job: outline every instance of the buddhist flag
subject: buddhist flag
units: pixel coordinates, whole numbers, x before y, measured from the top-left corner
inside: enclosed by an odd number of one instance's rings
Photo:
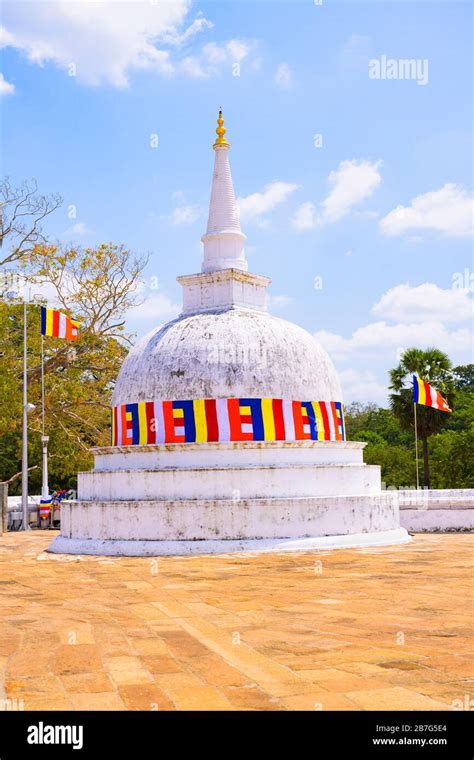
[[[251,398],[232,398],[228,400],[228,410],[231,441],[260,441],[264,440],[264,425],[262,411],[262,400]]]
[[[52,337],[56,337],[77,341],[79,322],[61,311],[42,306],[41,309],[41,335]]]
[[[413,374],[414,403],[435,408],[442,411],[448,412],[452,412],[446,400],[442,397],[440,393],[427,383],[417,376]]]
[[[41,497],[39,511],[40,518],[44,520],[49,518],[52,511],[52,497],[42,498]]]

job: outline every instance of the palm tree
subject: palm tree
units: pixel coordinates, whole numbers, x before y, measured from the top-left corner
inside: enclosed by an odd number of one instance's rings
[[[410,348],[404,351],[400,359],[398,366],[389,372],[391,382],[389,387],[394,393],[390,394],[390,406],[393,413],[399,420],[402,427],[406,429],[414,429],[413,390],[412,375],[416,374],[439,391],[451,406],[455,390],[455,380],[453,376],[451,362],[448,356],[438,349],[430,347],[425,350]],[[448,421],[446,413],[430,407],[417,406],[417,424],[418,438],[422,441],[423,459],[424,486],[429,488],[430,484],[428,438],[439,431]]]

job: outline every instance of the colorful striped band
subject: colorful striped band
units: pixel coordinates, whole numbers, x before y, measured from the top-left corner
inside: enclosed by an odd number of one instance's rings
[[[231,398],[227,399],[170,400],[131,403],[112,407],[112,426],[111,445],[116,446],[143,445],[177,443],[251,441],[299,441],[304,440],[345,441],[345,430],[343,404],[338,401],[299,401],[265,398]]]

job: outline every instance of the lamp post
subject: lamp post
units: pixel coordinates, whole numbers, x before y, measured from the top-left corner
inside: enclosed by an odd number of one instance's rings
[[[26,299],[23,303],[23,410],[22,433],[22,488],[21,492],[22,500],[22,530],[29,530],[28,501],[28,422],[27,377],[27,306]]]
[[[42,499],[49,499],[48,472],[48,448],[49,436],[42,435],[41,440],[43,445],[42,450],[42,495],[41,493]]]

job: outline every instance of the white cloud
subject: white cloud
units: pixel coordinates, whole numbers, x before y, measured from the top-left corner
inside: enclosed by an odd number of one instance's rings
[[[7,44],[21,50],[31,62],[42,66],[48,62],[52,62],[65,71],[74,64],[78,80],[91,85],[106,83],[119,87],[127,86],[129,70],[149,68],[169,74],[173,69],[168,51],[155,47],[160,37],[172,34],[184,23],[190,4],[185,0],[178,0],[172,3],[153,4],[148,2],[69,2],[65,0],[48,0],[44,2],[26,3],[5,2],[3,9],[3,21],[8,37]]]
[[[189,55],[179,62],[178,68],[180,72],[185,74],[194,78],[207,78],[216,75],[224,70],[230,70],[233,65],[237,63],[239,64],[253,52],[257,45],[256,41],[252,40],[246,40],[232,39],[221,43],[214,42],[208,43],[204,46],[198,55]]]
[[[18,296],[26,300],[39,301],[44,300],[50,307],[63,309],[62,303],[60,303],[56,289],[50,281],[37,282],[32,286],[31,282],[21,275],[16,275],[12,289],[18,292]],[[76,286],[68,272],[62,278],[62,293],[67,297],[71,296]]]
[[[353,34],[341,49],[340,60],[341,65],[344,75],[352,74],[363,66],[366,66],[369,59],[370,41],[369,37],[356,34]]]
[[[268,305],[270,309],[277,309],[284,308],[294,301],[292,297],[287,295],[282,294],[280,295],[268,295]]]
[[[246,221],[259,220],[264,214],[269,212],[279,205],[286,201],[290,194],[294,192],[298,186],[297,184],[281,181],[274,181],[264,186],[263,192],[257,192],[245,197],[241,197],[237,199],[240,210],[241,219]]]
[[[297,210],[293,218],[293,225],[298,229],[308,229],[337,222],[351,211],[353,207],[372,195],[381,182],[380,170],[381,161],[370,161],[362,159],[343,160],[338,167],[329,174],[328,181],[332,188],[328,196],[321,202],[319,210],[310,202],[303,203]]]
[[[82,236],[88,234],[89,230],[85,222],[77,222],[67,229],[63,234],[63,236]]]
[[[200,59],[194,56],[187,56],[181,60],[180,65],[180,69],[181,73],[192,78],[207,78],[209,75],[209,70],[202,66],[202,62]]]
[[[15,86],[11,83],[5,80],[3,73],[0,73],[0,97],[8,95],[13,94],[15,90]]]
[[[386,385],[379,381],[374,373],[370,371],[350,368],[339,372],[339,377],[343,393],[345,404],[357,401],[366,403],[369,402],[385,405],[387,401],[388,390]]]
[[[386,215],[380,222],[380,229],[383,234],[389,236],[397,236],[412,230],[423,230],[437,232],[447,236],[458,237],[471,235],[473,231],[473,223],[474,199],[460,186],[453,183],[448,183],[438,190],[419,195],[412,200],[410,206],[398,206]]]
[[[284,89],[288,89],[292,86],[293,82],[293,76],[291,70],[287,62],[283,62],[278,65],[274,78],[276,83],[280,88]]]
[[[292,223],[296,229],[302,230],[315,228],[317,218],[316,209],[313,203],[309,202],[305,202],[298,207],[292,219]]]
[[[363,369],[353,367],[344,369],[339,373],[346,401],[374,401],[381,404],[386,402],[387,388],[372,371],[364,369],[369,364],[383,369],[382,381],[386,380],[388,368],[396,365],[402,352],[411,346],[423,349],[434,346],[447,353],[454,363],[464,363],[472,361],[472,334],[470,328],[473,302],[470,291],[466,288],[443,289],[431,282],[412,287],[408,284],[402,284],[389,289],[371,309],[372,313],[384,319],[366,324],[354,330],[349,337],[325,330],[316,331],[315,337],[326,349],[334,361],[362,365]],[[469,322],[469,326],[451,329],[447,322]],[[385,320],[394,320],[393,325]]]
[[[196,221],[202,214],[200,206],[186,205],[176,207],[168,218],[171,224],[178,225],[190,224]]]
[[[174,191],[171,195],[172,200],[180,204],[185,204],[187,198],[186,193],[181,189],[177,189],[179,190]]]
[[[191,7],[191,0],[174,0],[170,2],[151,2],[147,0],[131,0],[124,2],[113,0],[71,2],[67,0],[45,0],[41,2],[6,2],[3,6],[3,27],[0,31],[0,47],[11,46],[22,52],[31,62],[41,66],[52,63],[87,85],[108,84],[117,87],[126,87],[132,70],[151,70],[167,76],[179,73],[189,76],[210,76],[218,72],[218,65],[242,61],[257,44],[253,41],[232,40],[204,45],[201,52],[181,58],[178,50],[200,34],[211,29],[214,25],[200,13],[189,24],[188,17]]]
[[[353,206],[361,202],[372,194],[381,182],[381,177],[378,170],[382,162],[380,160],[375,162],[354,159],[341,162],[336,170],[332,171],[327,179],[332,187],[331,192],[321,204],[322,208],[323,221],[327,223],[333,223],[346,215]]]
[[[161,35],[161,41],[171,45],[180,46],[187,42],[197,34],[202,31],[213,28],[214,24],[203,16],[202,12],[198,12],[196,19],[181,33],[174,29],[167,33]]]
[[[354,216],[355,216],[362,219],[372,219],[377,218],[380,216],[379,212],[378,212],[374,210],[364,210],[362,211],[354,211]]]
[[[388,290],[372,308],[372,314],[401,322],[421,321],[454,322],[467,320],[472,317],[474,301],[468,288],[455,288],[443,289],[432,283],[426,283],[412,288],[409,284],[402,284]]]
[[[351,357],[370,356],[380,358],[387,355],[392,355],[399,350],[413,346],[424,349],[429,346],[434,346],[452,355],[468,360],[472,345],[472,338],[470,330],[466,328],[450,331],[441,321],[427,321],[422,322],[402,323],[391,325],[384,321],[373,322],[355,330],[349,338],[323,330],[315,333],[316,339],[320,341],[334,359],[346,360]]]
[[[212,64],[222,64],[228,62],[240,62],[247,57],[255,45],[255,41],[246,41],[237,39],[233,39],[223,43],[209,42],[202,48],[202,55],[205,60]]]
[[[160,292],[157,292],[148,294],[140,305],[134,307],[127,312],[126,318],[127,322],[132,321],[167,321],[176,317],[181,311],[181,306],[175,303],[166,295]]]

